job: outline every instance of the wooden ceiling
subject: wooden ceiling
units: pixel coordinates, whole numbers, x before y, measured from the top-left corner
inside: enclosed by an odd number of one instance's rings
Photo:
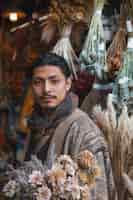
[[[30,15],[32,12],[36,10],[37,11],[41,10],[43,8],[44,10],[47,9],[48,6],[50,2],[49,0],[26,0],[28,1],[24,0],[0,0],[0,9],[3,10],[4,10],[13,5],[15,5],[19,8],[23,9],[24,11]]]
[[[13,1],[9,0],[0,0],[0,9],[1,11],[7,8],[12,5],[18,5],[16,6],[22,9],[27,13],[30,15],[33,11],[38,11],[42,10],[42,7],[44,11],[45,10],[47,9],[50,2],[50,0],[11,0]],[[113,9],[114,8],[119,9],[119,7],[121,0],[107,0]]]

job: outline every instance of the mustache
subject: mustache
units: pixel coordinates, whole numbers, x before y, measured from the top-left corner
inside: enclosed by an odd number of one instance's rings
[[[46,95],[48,94],[40,96],[40,100],[41,99],[53,98],[57,98],[56,97],[55,95]]]

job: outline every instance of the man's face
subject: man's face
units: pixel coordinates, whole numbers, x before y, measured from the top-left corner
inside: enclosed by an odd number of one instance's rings
[[[43,108],[54,108],[60,104],[65,98],[67,94],[71,87],[71,79],[69,78],[66,79],[66,78],[60,68],[56,66],[47,65],[49,66],[41,66],[34,69],[33,74],[32,87],[36,102]]]

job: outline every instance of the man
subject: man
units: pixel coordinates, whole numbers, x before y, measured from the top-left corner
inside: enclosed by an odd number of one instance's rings
[[[31,154],[35,154],[43,161],[48,161],[48,164],[53,158],[55,153],[56,157],[61,154],[69,154],[74,158],[80,151],[88,149],[90,151],[95,155],[97,159],[102,171],[102,175],[97,179],[96,183],[96,187],[92,190],[91,195],[92,193],[91,199],[100,200],[116,199],[113,197],[114,189],[113,180],[111,171],[110,162],[108,154],[107,147],[103,137],[100,131],[87,115],[83,112],[76,108],[76,102],[70,93],[72,81],[71,78],[71,72],[65,60],[61,57],[55,54],[49,53],[44,55],[37,60],[33,66],[32,73],[32,87],[34,98],[35,103],[33,111],[31,116],[29,119],[28,124],[31,131],[29,142],[26,154],[26,159],[29,159]]]

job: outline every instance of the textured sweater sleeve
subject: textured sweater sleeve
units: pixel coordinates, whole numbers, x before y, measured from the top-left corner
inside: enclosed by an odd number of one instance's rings
[[[98,128],[92,121],[91,119],[82,117],[81,118],[73,123],[70,128],[65,141],[64,149],[64,153],[69,154],[73,157],[75,157],[79,152],[87,149],[92,152],[95,156],[97,160],[98,164],[101,169],[101,176],[97,177],[95,186],[91,191],[91,195],[90,200],[115,200],[115,191],[110,160],[108,151],[106,143],[102,134]]]

